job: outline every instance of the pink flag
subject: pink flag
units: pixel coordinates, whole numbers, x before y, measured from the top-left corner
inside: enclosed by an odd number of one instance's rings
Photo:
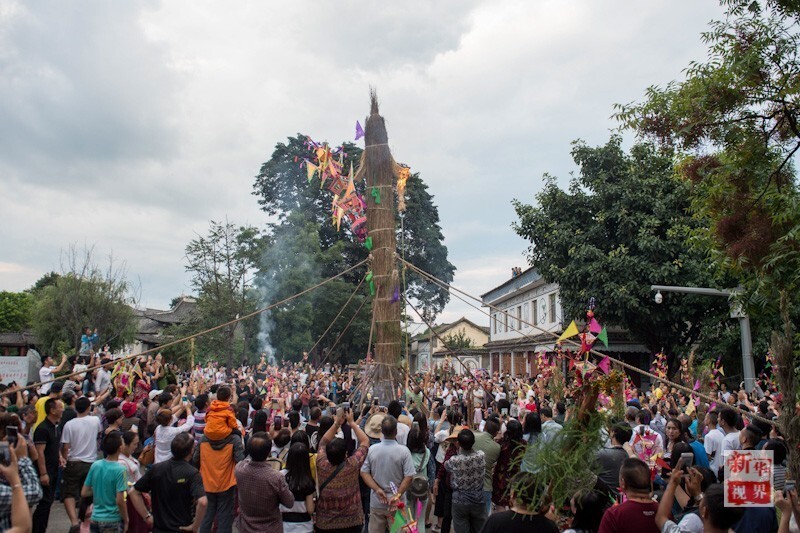
[[[610,366],[611,362],[609,357],[607,356],[600,361],[597,366],[604,374],[608,374],[610,370]]]
[[[701,380],[697,379],[693,388],[693,390],[697,391],[698,390],[700,389],[700,381]]]
[[[601,332],[602,328],[598,322],[595,318],[591,318],[589,325],[589,329],[591,333],[597,334],[597,333]]]

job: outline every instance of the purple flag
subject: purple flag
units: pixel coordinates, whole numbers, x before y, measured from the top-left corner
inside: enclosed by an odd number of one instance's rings
[[[356,126],[356,134],[355,139],[356,141],[363,137],[364,137],[365,133],[359,121],[357,121]]]

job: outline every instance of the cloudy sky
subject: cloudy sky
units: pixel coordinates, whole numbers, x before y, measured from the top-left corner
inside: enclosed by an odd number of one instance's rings
[[[706,55],[699,34],[722,12],[715,0],[509,0],[220,2],[202,1],[85,2],[0,0],[0,194],[3,223],[0,233],[0,290],[23,290],[47,271],[60,269],[60,252],[71,244],[94,246],[101,259],[113,253],[141,283],[143,305],[165,308],[173,296],[190,292],[182,262],[185,243],[206,229],[209,219],[264,225],[265,219],[251,194],[253,178],[278,142],[299,131],[330,142],[352,139],[355,121],[367,115],[369,85],[377,87],[394,157],[420,172],[435,196],[451,260],[458,269],[453,285],[479,295],[510,277],[511,266],[525,266],[525,242],[511,231],[513,197],[532,202],[546,171],[566,182],[573,167],[569,143],[579,137],[591,144],[604,144],[615,124],[612,105],[639,99],[646,87],[679,78],[685,65]],[[441,318],[451,320],[463,315],[488,325],[487,317],[454,300]]]

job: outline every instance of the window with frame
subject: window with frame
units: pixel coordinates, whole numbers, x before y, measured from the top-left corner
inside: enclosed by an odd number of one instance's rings
[[[549,313],[550,323],[556,323],[556,295],[557,294],[553,293],[549,295]]]
[[[509,326],[508,313],[507,311],[503,313],[504,319],[504,331],[507,332],[509,331]]]
[[[531,304],[532,316],[532,318],[531,323],[534,325],[538,325],[538,309],[537,305],[538,301],[537,300],[533,300]]]
[[[521,321],[522,315],[522,306],[518,306],[516,312],[517,319],[516,321],[517,325],[517,330],[520,330],[522,327]]]

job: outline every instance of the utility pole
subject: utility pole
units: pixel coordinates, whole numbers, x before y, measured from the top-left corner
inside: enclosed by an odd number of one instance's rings
[[[738,319],[740,327],[740,337],[742,356],[742,364],[745,389],[748,393],[753,391],[756,381],[754,363],[752,352],[752,341],[749,317],[740,305],[731,306],[730,317]],[[727,289],[721,290],[712,288],[651,285],[651,290],[656,292],[655,300],[659,305],[663,300],[661,292],[672,292],[729,298],[739,292],[739,289]]]

